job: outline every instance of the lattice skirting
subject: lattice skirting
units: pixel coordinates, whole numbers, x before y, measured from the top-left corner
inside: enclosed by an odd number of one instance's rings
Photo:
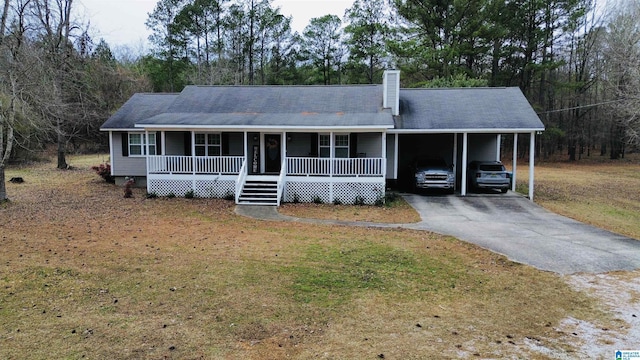
[[[188,180],[150,179],[147,184],[148,192],[153,193],[159,196],[167,196],[171,194],[182,197],[188,192],[193,190],[195,196],[206,198],[223,198],[235,195],[235,181],[227,180],[196,180],[194,185],[194,181]]]
[[[229,180],[221,180],[217,181],[211,180],[197,180],[196,183],[194,192],[196,196],[200,197],[209,198],[225,198],[235,196],[235,181]]]
[[[361,202],[367,204],[374,204],[385,197],[385,183],[355,182],[326,183],[320,182],[296,182],[288,181],[285,188],[284,202],[315,202],[319,200],[323,203],[332,203],[335,201],[344,204],[352,204]]]

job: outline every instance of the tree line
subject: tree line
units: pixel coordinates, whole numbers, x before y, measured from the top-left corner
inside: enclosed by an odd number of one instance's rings
[[[66,168],[65,153],[105,142],[98,130],[103,121],[137,91],[178,92],[188,84],[235,85],[323,85],[379,83],[385,68],[401,69],[403,87],[519,86],[532,104],[547,128],[538,142],[537,155],[545,157],[563,151],[572,161],[596,151],[615,159],[640,145],[640,93],[640,26],[636,20],[640,14],[640,4],[631,0],[619,0],[615,9],[598,9],[594,0],[355,0],[343,17],[329,15],[314,17],[300,34],[291,28],[292,18],[283,15],[271,0],[159,0],[147,20],[152,48],[148,53],[116,57],[105,40],[93,40],[91,26],[74,15],[78,4],[72,0],[5,0],[0,15],[0,177],[8,161],[50,145],[57,147],[58,168]],[[0,200],[5,180],[0,178]]]

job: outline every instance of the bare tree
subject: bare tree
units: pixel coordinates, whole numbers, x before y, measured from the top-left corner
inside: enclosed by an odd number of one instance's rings
[[[606,62],[605,88],[613,101],[610,105],[613,120],[611,128],[611,144],[610,155],[613,160],[624,155],[626,144],[633,144],[640,147],[640,24],[637,20],[640,15],[640,3],[633,1],[626,1],[620,6],[610,22],[607,31],[604,47]]]

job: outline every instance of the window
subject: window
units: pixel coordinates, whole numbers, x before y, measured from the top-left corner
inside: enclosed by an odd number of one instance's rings
[[[348,158],[349,156],[349,135],[347,134],[343,134],[339,135],[335,135],[335,157],[338,158]]]
[[[349,134],[338,134],[334,136],[334,146],[335,152],[334,156],[337,158],[349,158]],[[319,134],[319,157],[330,157],[331,150],[330,135],[326,134]]]
[[[319,136],[319,157],[327,158],[330,157],[330,135],[322,134],[320,135]]]
[[[147,144],[146,141],[146,134],[142,133],[128,133],[129,140],[129,156],[142,156],[146,155]],[[157,155],[156,146],[156,133],[148,133],[148,139],[149,155]]]
[[[221,133],[196,133],[195,136],[195,156],[221,156]]]

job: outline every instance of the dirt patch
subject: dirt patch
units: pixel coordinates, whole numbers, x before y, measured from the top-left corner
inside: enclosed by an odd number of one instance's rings
[[[612,359],[616,350],[638,350],[640,342],[640,271],[622,272],[607,274],[584,274],[568,276],[567,281],[574,289],[584,292],[597,299],[606,311],[611,313],[614,317],[611,328],[572,318],[566,318],[558,329],[575,335],[578,347],[577,353],[582,358],[599,358]]]

